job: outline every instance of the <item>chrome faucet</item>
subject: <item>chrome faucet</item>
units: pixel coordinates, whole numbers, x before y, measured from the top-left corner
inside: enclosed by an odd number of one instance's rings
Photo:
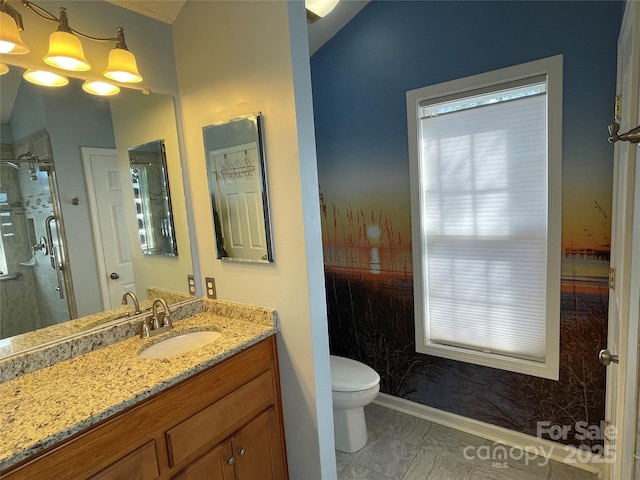
[[[172,323],[170,317],[170,310],[165,300],[161,298],[155,298],[152,305],[152,316],[153,328],[156,329],[164,327],[168,327],[172,328]],[[163,306],[164,314],[162,320],[162,325],[160,325],[160,321],[157,309],[159,303]]]
[[[154,336],[172,329],[173,325],[170,316],[170,310],[168,305],[164,299],[159,298],[155,298],[152,305],[152,312],[150,316],[146,316],[141,324],[140,338],[148,338]],[[163,314],[161,319],[158,310],[158,305],[161,305],[163,309]]]
[[[130,291],[125,291],[122,297],[122,305],[127,305],[127,297],[129,297],[133,300],[135,312],[136,315],[142,313],[140,309],[139,302],[137,297],[134,292]]]

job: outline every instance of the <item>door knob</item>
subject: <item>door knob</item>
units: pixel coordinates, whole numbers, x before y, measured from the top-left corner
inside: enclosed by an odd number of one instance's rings
[[[116,280],[120,278],[119,274],[115,272],[114,272],[110,274],[110,278],[114,280]]]
[[[598,357],[599,360],[602,365],[607,366],[612,362],[618,364],[619,362],[619,356],[617,355],[612,355],[608,349],[604,349],[599,352]]]

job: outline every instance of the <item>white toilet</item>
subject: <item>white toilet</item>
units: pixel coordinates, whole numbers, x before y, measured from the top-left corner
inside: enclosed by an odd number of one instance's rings
[[[361,449],[367,443],[367,430],[364,412],[364,406],[372,402],[378,394],[380,378],[377,372],[363,363],[347,358],[330,355],[335,441],[335,449],[347,453],[352,453]]]

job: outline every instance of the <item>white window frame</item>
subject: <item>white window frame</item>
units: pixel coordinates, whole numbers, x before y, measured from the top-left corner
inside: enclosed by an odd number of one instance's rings
[[[562,178],[562,54],[548,58],[409,91],[406,95],[408,124],[410,169],[414,300],[416,345],[416,352],[555,380],[559,378],[561,265]],[[541,75],[547,76],[547,186],[548,190],[547,203],[547,290],[545,340],[545,357],[543,362],[516,358],[459,347],[434,343],[427,338],[428,329],[425,320],[425,266],[422,259],[426,256],[426,243],[422,233],[424,229],[421,210],[421,170],[420,105],[442,97],[459,96],[464,97],[464,93],[492,87]]]

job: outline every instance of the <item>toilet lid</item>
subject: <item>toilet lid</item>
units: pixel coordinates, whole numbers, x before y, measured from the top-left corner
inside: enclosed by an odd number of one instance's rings
[[[368,366],[360,362],[347,358],[330,355],[330,362],[332,390],[345,392],[366,390],[373,387],[379,383],[380,378],[377,372]]]

